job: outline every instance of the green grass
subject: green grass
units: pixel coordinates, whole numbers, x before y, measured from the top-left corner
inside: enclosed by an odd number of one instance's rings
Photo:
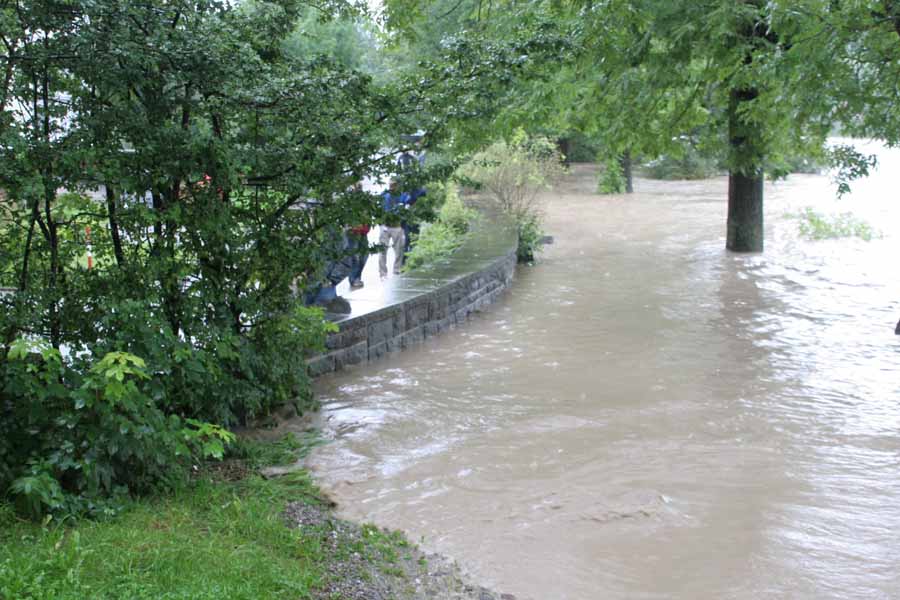
[[[269,481],[250,473],[238,481],[222,481],[223,471],[210,471],[188,488],[169,496],[139,500],[119,516],[103,521],[81,521],[77,523],[33,523],[19,519],[8,506],[0,504],[0,600],[26,599],[57,600],[109,599],[217,600],[306,599],[328,576],[330,555],[323,542],[328,533],[321,527],[286,528],[281,514],[288,501],[320,502],[320,495],[305,471]],[[362,545],[348,544],[337,553],[355,552],[383,563],[387,569],[407,544],[403,539],[367,526]],[[244,443],[242,464],[251,466],[275,460],[294,459],[308,444],[284,441],[274,444]]]
[[[809,239],[818,240],[855,237],[868,241],[879,236],[877,232],[867,223],[855,217],[850,213],[845,213],[834,215],[827,215],[817,212],[811,208],[807,208],[794,216],[800,220],[799,229],[801,235]]]
[[[0,526],[0,597],[70,600],[90,598],[129,599],[214,599],[305,598],[325,574],[324,557],[318,538],[286,527],[279,514],[288,500],[315,497],[315,491],[307,476],[301,475],[269,482],[255,475],[236,483],[203,481],[171,497],[140,502],[124,514],[107,522],[82,522],[73,527],[40,525],[18,521],[5,509]]]

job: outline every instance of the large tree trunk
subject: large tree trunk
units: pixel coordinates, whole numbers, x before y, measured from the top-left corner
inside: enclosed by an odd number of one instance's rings
[[[896,327],[895,330],[895,334],[900,335],[900,321],[899,319]]]
[[[731,89],[728,106],[728,130],[732,166],[729,173],[728,212],[726,249],[737,252],[762,252],[764,247],[763,210],[763,185],[764,177],[762,167],[765,154],[765,145],[759,133],[758,125],[748,120],[749,109],[760,93],[755,86],[744,83]],[[759,13],[738,28],[738,35],[748,43],[743,63],[749,67],[754,61],[753,48],[759,45],[763,39],[771,43],[777,43],[777,36],[770,31]],[[761,11],[762,0],[743,0]]]
[[[761,159],[758,143],[758,134],[752,125],[745,122],[741,116],[744,103],[752,102],[758,95],[757,89],[748,88],[731,90],[728,111],[729,141],[731,148],[733,166],[729,173],[727,236],[726,246],[728,250],[739,252],[763,252],[763,173],[760,167]]]
[[[730,172],[729,177],[727,231],[727,237],[726,246],[728,250],[739,252],[762,252],[764,245],[763,236],[764,232],[763,215],[763,174],[760,172],[750,176],[734,172]]]

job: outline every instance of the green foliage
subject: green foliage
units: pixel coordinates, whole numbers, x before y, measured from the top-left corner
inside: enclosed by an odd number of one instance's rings
[[[854,237],[867,241],[880,236],[869,224],[856,218],[852,213],[844,213],[830,216],[817,212],[808,206],[804,211],[794,216],[800,221],[799,226],[800,234],[808,239],[819,240]]]
[[[451,182],[445,185],[445,196],[438,215],[438,221],[448,227],[459,235],[465,234],[469,229],[471,224],[478,216],[477,211],[465,205],[459,194],[457,185]]]
[[[589,136],[577,131],[566,134],[564,137],[568,149],[566,152],[565,161],[572,163],[590,163],[595,162],[601,150],[600,145]]]
[[[542,137],[528,138],[520,129],[510,142],[500,141],[474,155],[459,171],[460,177],[487,192],[496,203],[499,209],[510,217],[516,225],[520,236],[519,259],[531,260],[539,246],[537,242],[542,236],[541,230],[542,212],[539,200],[539,193],[549,188],[565,172],[558,149],[552,141]]]
[[[709,178],[722,173],[722,169],[714,157],[705,155],[690,145],[681,155],[667,154],[650,161],[644,167],[647,175],[653,179],[668,180],[692,180]]]
[[[541,241],[544,237],[544,233],[539,215],[532,215],[526,217],[517,223],[518,229],[518,235],[517,258],[520,262],[531,262],[541,247]]]
[[[413,240],[412,248],[406,258],[404,265],[404,270],[409,271],[438,261],[449,256],[462,244],[471,223],[477,216],[477,212],[465,206],[460,197],[456,186],[453,182],[449,182],[440,187],[440,192],[443,197],[443,202],[435,222],[423,224],[419,233]]]
[[[821,174],[827,167],[827,161],[817,156],[808,156],[795,155],[785,158],[785,171],[789,173],[802,174]]]
[[[154,7],[137,0],[110,3],[72,0],[61,10],[52,2],[0,7],[6,51],[0,102],[0,280],[17,291],[0,299],[0,352],[3,356],[0,413],[0,494],[13,492],[27,511],[98,513],[134,494],[172,485],[193,457],[221,454],[227,436],[223,427],[244,423],[283,403],[312,406],[304,359],[322,347],[329,327],[320,311],[302,307],[303,290],[319,283],[325,266],[341,256],[328,232],[370,220],[379,212],[379,199],[353,188],[365,176],[383,176],[393,170],[394,157],[380,150],[395,146],[397,135],[426,125],[434,145],[451,138],[450,127],[492,114],[503,100],[497,93],[530,64],[528,54],[557,43],[549,34],[497,46],[476,33],[439,45],[430,60],[380,86],[356,58],[356,43],[370,44],[369,33],[347,23],[314,24],[309,8],[295,1],[231,3],[177,0]],[[295,36],[332,31],[360,37],[331,45],[327,39]],[[323,16],[346,14],[349,3],[327,2],[317,7]],[[9,345],[15,340],[46,340],[45,348],[24,351]],[[418,174],[418,187],[437,177],[440,166]],[[88,239],[94,260],[87,268]]]
[[[836,171],[833,179],[838,185],[838,196],[840,197],[850,192],[850,182],[868,176],[870,170],[875,168],[877,160],[875,155],[864,155],[851,146],[845,145],[837,145],[829,148],[827,160]]]
[[[173,600],[229,598],[241,599],[309,597],[314,587],[328,575],[328,556],[318,531],[285,528],[281,512],[287,501],[318,496],[307,475],[301,474],[270,482],[255,476],[233,483],[214,483],[203,480],[169,498],[144,500],[118,516],[97,522],[83,521],[76,526],[11,523],[0,532],[0,598],[35,598],[59,600],[102,599],[164,599]]]
[[[287,55],[297,59],[309,59],[316,56],[327,56],[345,67],[369,72],[377,69],[379,60],[373,24],[355,15],[349,15],[343,18],[323,19],[321,11],[311,6],[304,6],[292,32],[283,42],[283,49]]]
[[[422,225],[419,234],[414,236],[412,241],[413,245],[404,262],[404,271],[407,272],[439,261],[452,255],[463,243],[463,236],[450,226],[437,220],[437,222]]]
[[[3,405],[0,409],[0,456],[4,468],[0,484],[10,492],[22,512],[34,517],[44,514],[103,514],[118,509],[130,494],[171,487],[185,480],[190,462],[205,458],[220,458],[235,436],[219,426],[191,418],[185,419],[164,410],[164,402],[153,401],[162,388],[146,370],[144,360],[125,352],[110,352],[83,371],[65,365],[57,351],[45,345],[20,339],[12,344],[3,364]]]
[[[626,181],[622,167],[618,158],[608,158],[603,161],[603,170],[601,171],[598,183],[598,193],[603,194],[621,194],[626,192]]]

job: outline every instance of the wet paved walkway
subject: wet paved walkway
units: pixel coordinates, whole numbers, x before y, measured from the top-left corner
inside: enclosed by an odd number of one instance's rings
[[[483,214],[474,224],[462,247],[449,257],[430,265],[426,265],[404,274],[394,275],[390,268],[394,261],[394,250],[388,249],[389,275],[383,280],[378,275],[378,253],[370,255],[363,272],[364,288],[351,290],[347,279],[337,286],[337,293],[350,302],[352,312],[348,315],[328,315],[331,320],[338,323],[373,313],[382,309],[401,304],[449,285],[475,272],[488,268],[516,246],[515,230],[495,216]],[[378,243],[380,227],[374,227],[368,237],[370,245]]]

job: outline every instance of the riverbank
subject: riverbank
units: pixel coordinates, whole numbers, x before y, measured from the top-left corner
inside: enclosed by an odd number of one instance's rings
[[[314,600],[513,600],[510,594],[498,594],[469,582],[456,564],[441,555],[425,553],[400,533],[337,518],[334,504],[318,490],[306,470],[285,469],[275,478],[267,467],[299,463],[310,446],[302,429],[267,436],[269,441],[241,441],[233,458],[196,469],[193,482],[173,494],[141,499],[107,520],[37,524],[17,519],[12,509],[0,504],[0,600],[26,598],[64,600],[88,598],[131,599],[207,599],[308,598]],[[509,284],[515,264],[515,236],[490,216],[480,221],[461,249],[451,257],[386,281],[369,281],[366,288],[349,294],[353,314],[336,318],[340,330],[329,338],[328,353],[309,362],[313,375],[376,359],[386,353],[405,349],[463,321],[497,297]]]
[[[276,443],[254,443],[244,446],[243,458],[234,458],[204,469],[189,486],[169,496],[140,500],[119,515],[100,521],[83,521],[74,525],[49,521],[41,524],[19,520],[8,507],[0,506],[0,599],[34,598],[59,600],[106,599],[252,600],[284,598],[386,600],[511,600],[468,583],[456,565],[440,556],[426,554],[399,533],[336,518],[333,503],[323,496],[305,471],[268,479],[259,474],[264,465],[298,460],[308,447],[287,437]]]

